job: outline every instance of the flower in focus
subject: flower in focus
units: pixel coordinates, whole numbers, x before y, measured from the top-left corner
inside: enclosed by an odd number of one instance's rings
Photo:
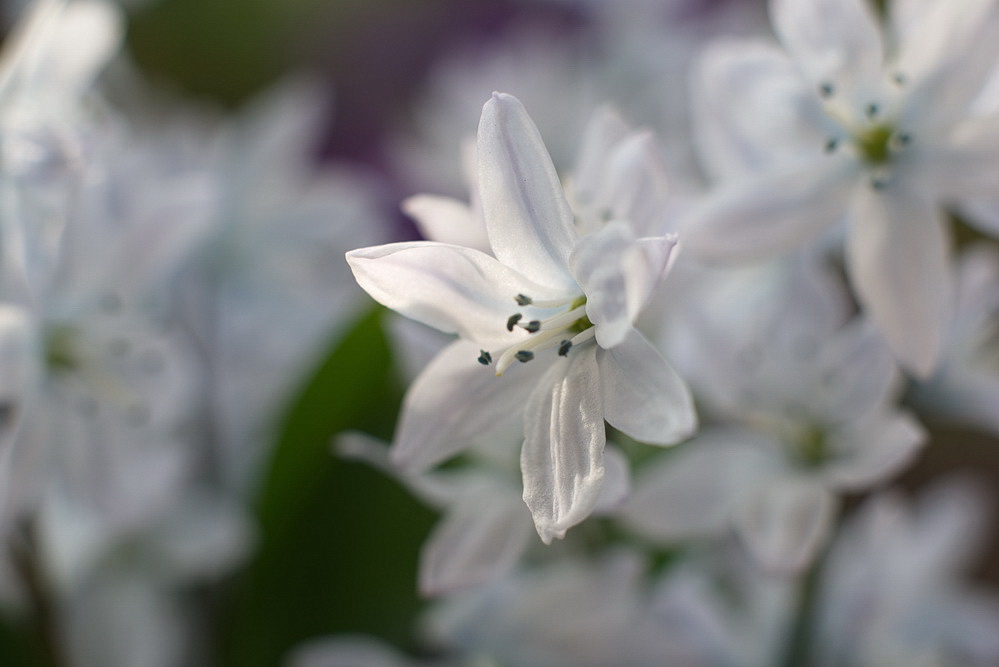
[[[668,446],[690,435],[697,422],[687,387],[659,353],[632,325],[651,293],[664,276],[676,239],[671,236],[637,238],[626,220],[612,220],[591,233],[580,236],[564,191],[536,128],[517,98],[498,93],[484,106],[477,139],[479,195],[492,255],[473,249],[436,242],[397,243],[352,251],[346,255],[359,284],[382,304],[460,338],[440,353],[409,389],[393,452],[395,463],[418,469],[443,461],[468,445],[471,438],[523,410],[525,438],[521,454],[524,495],[542,539],[547,543],[590,514],[598,498],[603,476],[604,420],[639,441]]]

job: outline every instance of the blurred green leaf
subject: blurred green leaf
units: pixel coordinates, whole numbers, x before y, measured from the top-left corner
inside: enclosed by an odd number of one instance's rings
[[[380,309],[367,316],[336,346],[291,408],[260,495],[258,511],[262,533],[260,551],[236,585],[227,621],[223,664],[245,667],[277,665],[292,647],[309,638],[344,632],[372,633],[400,645],[409,643],[413,617],[421,605],[416,593],[415,571],[419,547],[434,517],[395,482],[364,465],[336,459],[329,448],[332,436],[346,429],[360,429],[384,437],[390,436],[401,393],[394,376],[389,344],[382,329]]]

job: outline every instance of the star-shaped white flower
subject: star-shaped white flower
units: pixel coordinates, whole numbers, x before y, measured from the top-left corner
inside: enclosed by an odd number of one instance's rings
[[[845,220],[845,264],[859,301],[891,343],[896,358],[911,372],[924,377],[931,373],[940,354],[950,292],[946,206],[992,195],[999,172],[999,113],[976,104],[997,61],[999,20],[993,0],[910,2],[893,3],[883,31],[869,4],[861,0],[774,0],[769,4],[774,29],[784,49],[760,42],[720,44],[708,52],[700,71],[698,99],[699,143],[707,172],[721,187],[692,218],[684,240],[696,253],[714,257],[757,256],[785,252],[820,236],[839,221]]]
[[[697,422],[687,386],[632,324],[664,275],[676,237],[637,238],[626,221],[612,221],[593,233],[580,237],[562,186],[536,127],[517,98],[497,92],[484,107],[477,138],[479,197],[493,255],[465,247],[433,242],[396,243],[351,251],[346,255],[358,283],[381,304],[461,338],[442,351],[413,384],[406,397],[393,452],[394,462],[418,470],[442,461],[468,446],[473,436],[493,428],[523,409],[525,438],[521,458],[525,500],[546,543],[589,515],[598,498],[604,470],[605,421],[639,441],[666,446],[690,436]]]

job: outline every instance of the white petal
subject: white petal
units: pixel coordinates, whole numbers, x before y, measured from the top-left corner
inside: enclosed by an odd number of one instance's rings
[[[595,357],[596,347],[591,345],[564,359],[559,359],[548,371],[532,392],[525,414],[525,440],[521,454],[521,466],[524,484],[524,499],[532,513],[538,533],[546,544],[557,538],[562,538],[570,527],[584,520],[593,510],[599,497],[604,473],[603,456],[605,433],[599,384],[600,380]]]
[[[513,488],[508,495],[484,490],[459,501],[456,505],[434,529],[422,546],[419,570],[419,586],[423,595],[440,595],[493,580],[512,569],[526,549],[533,534],[529,515]]]
[[[895,387],[898,374],[892,353],[882,334],[866,318],[857,318],[846,325],[825,341],[820,350],[817,364],[824,374],[822,380],[821,405],[816,406],[827,421],[834,423],[857,419],[884,404]]]
[[[810,564],[830,533],[837,504],[827,489],[818,482],[802,478],[778,478],[759,487],[739,504],[737,514],[737,529],[749,550],[762,567],[775,573],[788,574],[799,572]]]
[[[402,201],[402,210],[415,221],[422,236],[429,240],[472,248],[486,252],[490,251],[484,223],[466,203],[448,197],[422,194],[410,197]]]
[[[700,436],[643,466],[635,483],[635,487],[622,512],[624,521],[641,534],[660,541],[675,542],[717,535],[728,528],[740,500],[747,491],[769,477],[773,464],[765,452],[770,445],[751,432],[739,431],[714,431]]]
[[[945,219],[937,207],[920,195],[891,184],[883,190],[860,187],[850,213],[850,228],[847,243],[847,263],[850,277],[860,301],[889,342],[899,362],[917,375],[926,377],[937,364],[950,296],[949,245]]]
[[[558,176],[540,134],[521,103],[510,95],[496,93],[484,106],[478,132],[479,179],[482,207],[488,234],[494,254],[501,261],[541,284],[571,289],[575,284],[567,270],[568,256],[576,241],[573,217]]]
[[[770,0],[770,12],[772,24],[783,45],[816,87],[827,83],[833,86],[835,95],[842,95],[852,100],[871,92],[880,79],[883,56],[883,46],[877,19],[870,4],[864,0]]]
[[[573,192],[584,206],[594,201],[603,183],[607,157],[618,143],[625,139],[630,129],[617,112],[609,107],[602,107],[593,114],[585,129],[579,156],[573,174]]]
[[[541,299],[556,299],[567,295],[535,284],[490,256],[473,249],[432,242],[404,242],[359,249],[347,253],[347,260],[359,285],[380,303],[409,317],[448,333],[456,333],[463,338],[475,341],[487,349],[503,348],[523,339],[528,334],[518,328],[509,333],[506,326],[507,318],[517,310],[516,295],[522,294]]]
[[[909,415],[904,413],[887,413],[881,410],[835,434],[832,446],[836,456],[823,467],[822,476],[840,488],[852,491],[863,490],[890,479],[911,464],[927,439],[926,431]]]
[[[690,437],[697,428],[697,418],[690,392],[686,384],[648,341],[637,330],[631,329],[624,341],[612,349],[598,349],[597,356],[603,400],[604,418],[613,426],[636,440],[656,445],[670,445]]]
[[[694,118],[694,140],[708,176],[719,181],[743,177],[770,166],[807,159],[809,155],[819,156],[829,140],[842,133],[825,114],[815,90],[800,75],[800,71],[778,46],[768,42],[732,39],[711,44],[699,62],[693,90]]]
[[[594,514],[610,514],[617,510],[629,495],[631,488],[630,466],[628,460],[622,451],[609,442],[604,451],[604,462],[605,472],[601,492],[594,510]]]
[[[395,435],[391,459],[394,464],[410,471],[422,470],[442,461],[469,447],[480,437],[519,415],[534,383],[545,369],[540,363],[517,365],[501,377],[497,377],[491,367],[485,367],[477,361],[478,347],[458,340],[441,352],[413,382],[406,393]]]
[[[668,208],[666,165],[654,135],[649,132],[636,132],[616,146],[613,152],[605,156],[605,169],[596,200],[597,208],[609,211],[613,218],[627,221],[638,236],[662,234]]]
[[[947,199],[982,198],[994,198],[996,190],[995,185],[999,180],[999,113],[967,120],[958,125],[945,142],[933,146],[920,157],[927,161],[931,184],[941,196]]]
[[[575,277],[587,298],[586,309],[587,316],[596,327],[596,340],[603,347],[613,347],[623,340],[655,287],[659,285],[665,274],[671,252],[676,243],[675,236],[644,239],[638,244],[626,222],[617,221],[606,225],[600,231],[582,238],[570,258],[570,266]]]
[[[773,171],[745,178],[718,189],[684,219],[681,234],[686,249],[700,256],[713,259],[743,259],[767,257],[782,253],[818,236],[842,217],[859,175],[859,167],[854,159],[843,152],[800,164],[788,165]]]

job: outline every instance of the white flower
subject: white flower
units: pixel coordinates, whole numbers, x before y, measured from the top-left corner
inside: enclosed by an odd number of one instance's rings
[[[613,221],[594,233],[580,237],[573,223],[573,214],[538,131],[517,99],[498,92],[484,107],[478,134],[480,199],[493,256],[469,248],[433,242],[398,243],[351,251],[347,256],[359,284],[378,301],[410,317],[462,338],[445,349],[413,384],[406,399],[393,454],[395,462],[418,469],[442,461],[469,444],[469,439],[524,408],[525,439],[521,458],[525,497],[543,540],[549,542],[589,514],[597,499],[603,474],[604,420],[640,441],[664,445],[679,441],[694,431],[696,418],[685,384],[632,324],[663,275],[676,240],[672,237],[637,238],[625,221]],[[481,366],[495,364],[497,378]],[[526,363],[511,370],[514,360]]]
[[[976,113],[973,105],[996,64],[998,23],[992,0],[889,3],[892,11],[887,30],[882,32],[869,4],[860,0],[775,0],[770,4],[772,23],[786,51],[764,43],[721,44],[709,52],[699,73],[699,142],[708,172],[722,184],[716,195],[691,216],[687,240],[696,251],[714,257],[758,256],[786,251],[815,238],[845,218],[845,264],[860,302],[888,339],[899,362],[920,377],[930,374],[939,357],[950,289],[947,222],[942,206],[992,194],[999,171],[999,115]]]

